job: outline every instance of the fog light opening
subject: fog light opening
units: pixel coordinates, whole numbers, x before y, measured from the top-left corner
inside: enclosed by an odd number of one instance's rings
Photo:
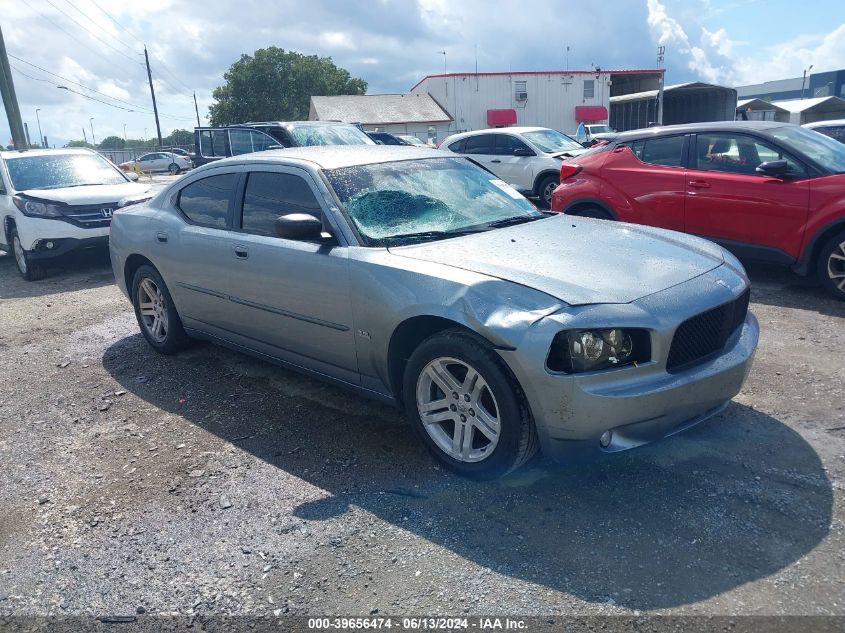
[[[600,437],[600,444],[602,448],[608,448],[612,441],[613,437],[612,431],[605,431]]]
[[[45,245],[46,248],[49,249],[53,249],[54,245],[55,244],[51,241],[47,241]]]

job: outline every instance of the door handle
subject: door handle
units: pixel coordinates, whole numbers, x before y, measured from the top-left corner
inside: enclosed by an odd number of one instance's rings
[[[702,180],[694,180],[696,181],[691,181],[688,183],[690,187],[695,188],[709,188],[711,187],[710,183],[707,182]]]
[[[247,248],[241,245],[236,245],[232,247],[234,257],[240,259],[248,259],[248,252]]]
[[[156,234],[156,238],[157,242],[162,243],[167,243],[168,241],[168,236],[166,232],[160,232]]]
[[[490,161],[493,163],[501,163],[501,160],[499,159],[494,159]]]

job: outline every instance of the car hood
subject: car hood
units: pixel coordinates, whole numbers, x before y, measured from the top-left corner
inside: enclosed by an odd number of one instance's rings
[[[536,289],[572,305],[603,303],[627,303],[682,283],[724,264],[721,247],[701,239],[678,233],[635,225],[560,215],[524,224],[425,244],[389,248],[392,254],[455,267],[498,278]]]
[[[573,149],[556,152],[549,154],[554,157],[573,157],[578,156],[588,151],[588,148],[582,148],[580,149]]]
[[[125,198],[135,198],[149,191],[151,186],[128,182],[114,185],[88,185],[84,186],[50,189],[32,189],[19,192],[24,195],[41,200],[62,203],[70,205],[92,205],[117,202]]]

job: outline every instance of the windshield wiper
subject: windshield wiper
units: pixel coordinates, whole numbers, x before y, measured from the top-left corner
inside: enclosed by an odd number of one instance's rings
[[[530,222],[543,217],[541,214],[537,216],[515,216],[490,222],[487,226],[494,228],[498,228]]]
[[[481,231],[478,228],[471,230],[443,231],[429,231],[413,232],[388,236],[381,239],[385,240],[405,240],[428,239],[441,239],[454,237],[476,233]]]

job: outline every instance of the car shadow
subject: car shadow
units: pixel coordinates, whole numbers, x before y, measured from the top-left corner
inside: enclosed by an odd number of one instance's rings
[[[118,340],[103,353],[104,367],[122,387],[159,409],[177,415],[327,493],[329,497],[297,506],[292,513],[301,521],[318,522],[344,515],[354,505],[495,573],[571,594],[584,600],[642,610],[667,608],[702,601],[775,573],[805,556],[828,535],[832,513],[832,489],[817,453],[799,434],[769,415],[735,403],[716,418],[670,440],[587,464],[565,467],[536,460],[521,470],[495,482],[471,482],[437,467],[399,413],[385,405],[213,345],[199,345],[173,358],[156,355],[138,334]]]
[[[845,317],[845,302],[837,300],[826,294],[814,276],[806,277],[799,276],[787,268],[772,265],[748,262],[743,262],[752,284],[752,302],[775,306],[813,311],[824,315]]]
[[[107,248],[98,248],[71,253],[46,263],[47,275],[43,280],[27,281],[20,276],[12,256],[0,251],[0,299],[36,297],[46,296],[84,289],[95,288],[115,283]]]

